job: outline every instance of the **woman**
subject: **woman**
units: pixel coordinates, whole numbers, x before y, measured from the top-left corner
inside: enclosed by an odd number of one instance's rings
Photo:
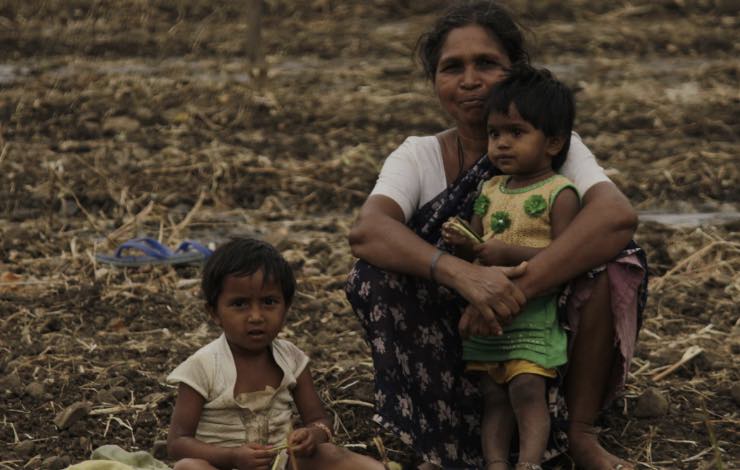
[[[477,334],[494,331],[530,299],[575,279],[569,286],[566,312],[571,335],[569,366],[563,385],[570,418],[558,432],[556,423],[566,418],[556,382],[548,395],[553,416],[552,456],[564,449],[567,435],[569,452],[579,467],[590,469],[631,468],[627,462],[603,450],[592,427],[600,409],[624,383],[635,342],[646,289],[644,253],[630,242],[638,220],[628,201],[609,180],[578,136],[573,134],[570,151],[561,172],[575,183],[582,197],[582,209],[563,235],[524,266],[504,267],[475,265],[444,253],[440,225],[454,214],[468,219],[478,183],[491,177],[494,170],[485,158],[487,135],[482,102],[513,62],[528,61],[521,30],[506,11],[491,1],[478,1],[451,8],[419,42],[417,51],[444,111],[455,121],[455,127],[434,136],[408,138],[386,161],[375,188],[363,206],[348,238],[354,255],[360,259],[349,276],[346,293],[367,334],[376,370],[376,419],[413,447],[424,462],[420,468],[482,468],[476,386],[463,376],[458,322],[462,308],[469,303],[473,321],[461,327]],[[478,255],[485,263],[496,256],[485,244]]]

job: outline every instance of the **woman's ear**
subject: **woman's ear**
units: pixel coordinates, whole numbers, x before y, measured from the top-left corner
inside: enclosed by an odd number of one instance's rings
[[[546,144],[546,152],[548,156],[552,158],[559,154],[563,147],[565,143],[565,137],[561,136],[551,136],[547,137]]]

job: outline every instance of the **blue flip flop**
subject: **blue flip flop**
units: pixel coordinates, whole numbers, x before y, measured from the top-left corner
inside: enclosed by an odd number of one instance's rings
[[[96,254],[96,258],[99,262],[119,266],[130,267],[165,264],[174,265],[204,262],[212,253],[210,249],[194,241],[188,240],[181,243],[174,251],[152,238],[142,237],[129,240],[119,245],[113,255]],[[123,253],[130,251],[137,251],[143,254],[132,255]]]

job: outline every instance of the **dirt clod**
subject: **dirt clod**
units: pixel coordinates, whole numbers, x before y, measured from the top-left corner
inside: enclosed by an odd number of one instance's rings
[[[77,423],[81,419],[88,415],[91,409],[91,404],[88,402],[76,402],[58,413],[54,419],[54,424],[60,429],[65,429],[70,427]]]
[[[17,444],[15,447],[16,452],[20,455],[24,457],[29,457],[34,454],[35,447],[35,443],[31,440],[24,440]]]
[[[664,393],[655,388],[648,388],[637,398],[637,402],[633,413],[636,417],[643,418],[654,418],[663,416],[668,412],[669,406],[669,402]]]
[[[740,406],[740,383],[735,382],[732,386],[730,390],[730,393],[736,405]]]
[[[24,390],[27,395],[35,399],[39,399],[43,398],[46,390],[44,384],[37,382],[32,382],[26,386]]]

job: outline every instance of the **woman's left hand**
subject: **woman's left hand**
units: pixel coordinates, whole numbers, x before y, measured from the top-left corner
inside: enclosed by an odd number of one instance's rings
[[[294,430],[290,435],[288,439],[288,444],[293,454],[300,457],[311,457],[315,452],[317,443],[313,435],[306,427]]]

